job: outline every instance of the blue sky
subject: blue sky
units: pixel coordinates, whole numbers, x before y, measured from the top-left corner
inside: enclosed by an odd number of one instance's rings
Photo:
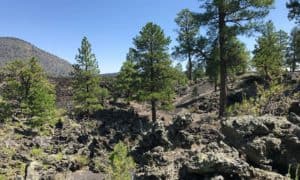
[[[93,51],[96,55],[102,73],[117,72],[125,59],[128,48],[132,46],[132,39],[147,22],[151,21],[158,24],[164,29],[166,34],[171,37],[173,41],[171,47],[176,44],[175,40],[176,36],[174,19],[179,11],[184,8],[188,8],[194,11],[199,11],[199,4],[198,0],[88,0],[49,0],[45,1],[39,0],[2,0],[0,8],[0,19],[1,25],[0,32],[0,36],[9,36],[21,38],[47,51],[74,63],[74,59],[83,36],[87,36],[92,45]],[[289,32],[295,24],[287,20],[287,10],[285,7],[286,0],[276,0],[275,8],[267,18],[273,20],[277,29],[282,29]],[[253,49],[255,38],[242,37],[242,41],[247,44],[248,49]]]

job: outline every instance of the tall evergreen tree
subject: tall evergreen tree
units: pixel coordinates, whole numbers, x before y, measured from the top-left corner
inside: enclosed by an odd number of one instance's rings
[[[47,77],[44,71],[38,61],[34,57],[28,61],[14,61],[7,64],[2,70],[2,76],[4,81],[4,85],[1,90],[2,97],[9,104],[10,115],[15,115],[21,112],[22,115],[30,119],[30,123],[34,126],[39,126],[41,125],[54,114],[55,106],[55,95],[54,86],[48,82]]]
[[[281,52],[285,66],[288,64],[287,58],[288,56],[289,39],[290,39],[289,35],[284,31],[283,30],[279,30],[277,33],[279,44],[281,51]]]
[[[217,91],[217,89],[219,81],[219,76],[220,70],[219,72],[220,67],[219,56],[219,49],[217,41],[216,41],[212,44],[212,48],[209,54],[206,64],[206,74],[210,80],[214,83],[215,91]]]
[[[292,72],[293,72],[297,69],[298,65],[299,62],[300,64],[300,28],[298,27],[294,27],[296,28],[293,28],[291,33],[290,40],[288,48],[287,59],[287,64]]]
[[[202,63],[198,61],[194,61],[193,64],[192,75],[193,79],[202,78],[205,76],[205,68],[204,63]]]
[[[121,96],[126,96],[124,97],[128,100],[135,98],[133,97],[135,94],[136,88],[139,82],[138,77],[136,65],[136,58],[137,58],[135,50],[131,48],[129,51],[128,55],[127,53],[127,58],[125,62],[123,64],[118,75],[117,76],[116,83],[116,87]]]
[[[199,14],[200,22],[205,25],[212,26],[218,30],[218,36],[220,51],[219,55],[220,63],[220,102],[219,115],[225,117],[225,110],[227,102],[227,91],[226,87],[227,81],[227,69],[228,61],[226,58],[226,43],[229,39],[229,37],[248,32],[256,28],[258,24],[258,20],[263,18],[268,14],[270,6],[274,3],[274,0],[250,0],[252,1],[246,0],[233,1],[221,0],[201,0],[204,1],[200,7],[205,11]]]
[[[228,64],[227,68],[228,74],[229,76],[234,77],[239,74],[242,74],[246,72],[248,67],[248,63],[250,58],[250,55],[246,48],[245,44],[241,42],[235,37],[231,37],[229,41],[226,42],[226,53],[225,55],[228,60]],[[220,70],[219,55],[220,51],[217,40],[212,44],[212,48],[211,51],[207,60],[206,73],[210,79],[214,82],[215,86],[215,90],[217,90],[217,85],[219,81],[219,68]]]
[[[228,61],[228,70],[229,76],[231,76],[233,77],[237,75],[245,73],[247,70],[250,57],[250,52],[246,50],[246,45],[240,41],[237,37],[232,37],[227,41],[226,46],[226,58]]]
[[[138,57],[137,58],[137,53],[135,49],[133,48],[129,48],[129,50],[126,56],[126,60],[131,62],[135,62],[136,61]]]
[[[291,20],[295,20],[296,22],[296,23],[300,24],[300,0],[289,0],[286,5],[289,10],[288,18]]]
[[[254,65],[257,71],[261,73],[265,78],[265,79],[269,81],[273,79],[273,77],[279,75],[282,70],[283,64],[283,55],[281,49],[279,40],[278,35],[275,30],[275,28],[272,22],[268,22],[265,27],[262,33],[262,36],[257,39],[257,44],[253,52],[254,55],[253,60]]]
[[[81,43],[81,47],[78,50],[78,54],[75,58],[78,63],[73,65],[73,71],[72,73],[73,81],[74,101],[75,109],[78,114],[84,115],[91,116],[94,112],[103,108],[103,99],[106,94],[106,90],[101,88],[100,87],[100,72],[97,61],[95,56],[92,52],[91,45],[86,37],[84,37]]]
[[[188,9],[184,9],[178,13],[176,18],[175,21],[179,27],[178,31],[177,29],[178,36],[177,38],[178,46],[175,46],[174,49],[173,55],[178,58],[178,57],[182,58],[187,59],[188,63],[187,62],[188,70],[187,72],[189,80],[192,80],[193,63],[192,63],[194,55],[195,55],[195,47],[197,39],[197,35],[199,31],[199,23],[195,18],[191,11],[188,10]]]
[[[181,63],[177,63],[175,67],[175,69],[179,70],[178,71],[183,73],[183,68]]]
[[[152,121],[156,121],[157,117],[156,115],[157,107],[160,103],[165,105],[170,103],[174,95],[174,83],[176,83],[176,79],[174,76],[174,68],[172,68],[171,63],[168,52],[168,46],[171,41],[169,37],[166,37],[161,27],[153,23],[147,23],[142,29],[139,34],[139,35],[134,38],[134,43],[136,51],[138,54],[136,62],[138,74],[139,78],[141,79],[140,86],[137,87],[138,99],[144,101],[151,101]]]

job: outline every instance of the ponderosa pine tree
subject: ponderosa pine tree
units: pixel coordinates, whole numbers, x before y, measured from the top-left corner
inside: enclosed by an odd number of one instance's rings
[[[206,70],[205,72],[209,79],[213,82],[215,91],[217,91],[217,89],[219,81],[219,76],[220,70],[219,72],[220,67],[219,56],[219,49],[217,41],[213,42],[211,51],[210,52],[206,61]]]
[[[290,36],[290,40],[288,48],[287,59],[287,65],[288,65],[290,70],[293,72],[298,68],[297,64],[300,63],[300,28],[298,27],[294,27],[296,28],[293,28]]]
[[[180,72],[183,73],[184,73],[183,68],[181,63],[177,63],[175,66],[175,69]]]
[[[205,70],[204,63],[202,63],[198,61],[193,61],[193,65],[192,74],[194,80],[195,78],[195,80],[199,78],[203,78],[205,75]]]
[[[237,1],[217,0],[202,0],[201,8],[205,11],[199,14],[199,21],[204,25],[212,26],[218,30],[218,36],[220,51],[219,55],[220,63],[220,101],[219,116],[224,117],[226,114],[225,110],[227,102],[227,67],[228,63],[226,57],[226,43],[229,39],[228,37],[236,36],[250,31],[255,29],[259,24],[259,20],[265,17],[268,13],[271,6],[274,2],[274,0],[241,0]]]
[[[21,115],[27,117],[25,118],[30,118],[31,125],[35,126],[39,126],[45,123],[54,114],[55,108],[55,93],[54,86],[48,82],[47,76],[38,61],[34,58],[24,61],[19,61],[19,60],[8,63],[2,70],[2,74],[4,85],[1,90],[2,97],[8,104],[11,117],[21,113]]]
[[[229,76],[233,78],[237,75],[245,73],[247,71],[249,59],[250,59],[250,55],[246,48],[245,44],[240,41],[237,37],[231,37],[229,41],[226,42],[226,53],[225,55],[228,60],[227,71]],[[217,90],[217,86],[219,81],[219,68],[220,70],[219,55],[220,51],[217,40],[212,44],[211,51],[210,53],[209,53],[206,65],[206,73],[211,81],[213,81],[215,86],[215,90]]]
[[[124,95],[127,100],[133,99],[134,97],[137,85],[139,83],[136,65],[136,54],[133,49],[130,49],[128,55],[127,53],[127,58],[125,62],[123,64],[120,71],[117,76],[116,83],[116,87],[118,91],[122,95]]]
[[[248,65],[250,58],[250,52],[246,50],[246,45],[240,41],[237,37],[232,37],[227,41],[226,46],[226,58],[228,61],[228,72],[229,76],[233,77],[237,75],[243,74],[247,71]]]
[[[178,31],[177,29],[178,36],[177,38],[178,46],[175,46],[174,49],[173,55],[177,58],[182,58],[187,59],[188,63],[187,64],[188,69],[187,72],[189,80],[192,80],[193,63],[192,63],[194,55],[195,55],[195,49],[197,38],[197,37],[199,30],[199,23],[192,13],[192,12],[187,9],[184,9],[178,13],[176,18],[175,21],[179,27]]]
[[[173,70],[173,74],[174,74],[173,78],[176,79],[177,79],[177,83],[175,83],[175,87],[176,85],[179,86],[183,86],[187,84],[188,83],[188,79],[187,76],[183,70],[182,64],[181,63],[177,63],[174,67]]]
[[[129,51],[126,56],[126,60],[133,62],[135,62],[138,57],[137,58],[137,53],[135,49],[131,48],[129,48]]]
[[[286,5],[289,10],[288,18],[291,20],[295,20],[296,22],[296,23],[300,24],[300,0],[289,0]]]
[[[256,70],[264,76],[267,81],[271,81],[272,80],[274,76],[279,76],[282,71],[283,63],[283,56],[280,45],[278,34],[275,30],[273,23],[269,21],[262,32],[262,36],[257,39],[257,44],[253,52],[254,56],[252,61]]]
[[[75,58],[78,63],[73,65],[73,70],[72,74],[73,80],[74,104],[75,110],[77,114],[90,116],[91,115],[98,110],[101,110],[103,107],[103,99],[107,94],[107,90],[100,87],[100,71],[98,67],[98,63],[95,56],[92,52],[91,45],[86,37],[84,37],[81,43],[81,46],[78,50],[78,54]]]
[[[287,58],[288,56],[289,38],[290,40],[289,34],[282,30],[280,30],[277,32],[278,36],[279,44],[281,51],[283,57],[284,65],[287,66],[288,62]]]
[[[176,83],[177,79],[174,75],[174,69],[171,65],[168,52],[168,46],[171,41],[169,37],[166,37],[161,27],[153,23],[147,23],[142,29],[139,34],[139,35],[134,38],[134,43],[137,54],[138,54],[136,62],[137,72],[141,82],[138,84],[140,84],[137,88],[138,99],[142,101],[150,101],[151,105],[152,117],[152,121],[156,121],[157,117],[156,116],[157,107],[160,103],[165,105],[170,103],[175,94],[174,89],[174,83]]]

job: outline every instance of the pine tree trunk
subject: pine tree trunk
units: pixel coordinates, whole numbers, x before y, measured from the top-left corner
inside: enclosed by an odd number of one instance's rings
[[[268,68],[266,64],[264,67],[265,75],[265,80],[266,82],[270,82],[272,79],[272,78],[269,74]]]
[[[214,82],[214,91],[217,92],[217,90],[218,84],[216,83],[218,83],[216,79]]]
[[[294,62],[293,60],[292,72],[295,72],[296,66],[295,60]]]
[[[227,102],[227,90],[226,86],[227,82],[227,63],[225,57],[225,47],[224,47],[226,39],[225,36],[225,26],[226,28],[225,19],[225,12],[224,14],[222,4],[219,9],[219,37],[220,55],[220,99],[219,116],[221,117],[225,117],[226,115],[226,111],[225,113]]]
[[[88,120],[89,118],[91,113],[90,108],[90,104],[88,101],[86,102],[87,104],[88,109],[87,107]],[[89,87],[88,83],[89,77],[86,77],[86,83],[85,81],[86,85],[86,93],[89,94]],[[85,68],[85,72],[89,71],[88,70],[88,67],[86,63]]]
[[[151,63],[151,73],[150,71],[151,75],[150,73],[151,83],[152,83],[151,86],[151,93],[155,92],[154,91],[154,82],[155,84],[154,79],[154,61],[151,57],[150,59]],[[153,99],[151,99],[151,105],[152,117],[152,121],[155,122],[156,120],[156,101]],[[152,46],[151,45],[150,52],[152,56],[153,53]]]
[[[152,121],[155,122],[156,122],[157,117],[156,116],[156,101],[155,100],[151,100],[151,104],[152,108],[151,106],[152,114]]]
[[[296,57],[295,57],[295,53],[294,53],[294,55],[293,55],[293,62],[292,62],[292,72],[295,72],[296,69]],[[295,48],[296,49],[296,48]],[[295,52],[296,52],[296,51]]]
[[[189,80],[192,80],[192,64],[191,53],[188,53],[188,76]]]

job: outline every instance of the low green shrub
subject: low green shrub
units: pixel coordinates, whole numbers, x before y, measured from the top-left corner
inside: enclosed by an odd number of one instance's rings
[[[266,89],[262,86],[257,85],[258,89],[258,92],[256,97],[248,99],[244,97],[242,102],[241,103],[237,103],[227,108],[227,113],[229,116],[248,115],[260,115],[264,114],[264,109],[270,102],[273,97],[277,95],[281,95],[284,92],[285,88],[282,84],[273,84],[267,89]]]
[[[108,160],[103,157],[99,158],[100,157],[97,157],[93,159],[94,165],[96,171],[105,173],[109,173],[109,168],[107,166],[108,162],[106,161]]]
[[[76,155],[74,158],[74,159],[78,164],[80,167],[84,167],[84,166],[88,165],[89,161],[88,157],[87,157],[83,155]]]
[[[6,147],[2,147],[0,150],[0,153],[6,156],[7,157],[12,158],[12,156],[16,154],[16,150],[13,148]]]
[[[134,170],[136,165],[132,157],[128,156],[128,149],[126,145],[124,143],[120,142],[119,143],[115,145],[114,149],[110,156],[110,163],[111,173],[112,179],[117,180],[131,180],[132,178],[132,174],[131,174]]]
[[[61,152],[57,153],[55,156],[55,160],[57,161],[61,161],[63,158],[63,153]]]
[[[0,180],[7,180],[7,179],[5,175],[0,175]]]
[[[39,148],[36,148],[32,149],[30,153],[32,157],[36,158],[37,159],[41,159],[44,155],[43,149]]]

